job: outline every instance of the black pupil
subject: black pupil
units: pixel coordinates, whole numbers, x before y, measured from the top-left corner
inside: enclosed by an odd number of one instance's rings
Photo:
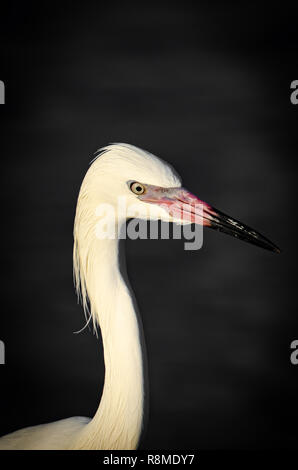
[[[141,192],[142,190],[141,186],[137,186],[136,189],[137,192]]]

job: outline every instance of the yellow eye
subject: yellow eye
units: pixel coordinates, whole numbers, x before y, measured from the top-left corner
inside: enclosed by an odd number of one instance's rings
[[[136,182],[132,182],[130,186],[130,190],[135,194],[138,195],[142,195],[145,191],[145,186],[143,184]]]

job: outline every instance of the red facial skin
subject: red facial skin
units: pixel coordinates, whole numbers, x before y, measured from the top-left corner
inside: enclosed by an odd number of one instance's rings
[[[214,215],[216,218],[216,213],[209,204],[204,202],[185,189],[180,187],[168,188],[164,188],[152,185],[145,185],[146,189],[145,193],[139,196],[139,199],[145,202],[156,204],[162,207],[173,217],[182,221],[194,223],[206,226],[211,226],[210,221]]]

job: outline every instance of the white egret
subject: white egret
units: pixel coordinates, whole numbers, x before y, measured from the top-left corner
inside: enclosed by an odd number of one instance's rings
[[[99,207],[114,208],[116,230],[126,222],[127,214],[119,210],[119,198],[136,209],[138,218],[145,219],[158,219],[180,223],[188,223],[195,222],[227,233],[275,252],[279,251],[276,246],[257,232],[227,216],[201,201],[182,187],[180,178],[171,166],[148,152],[127,144],[115,144],[101,149],[99,156],[94,160],[86,174],[79,193],[74,228],[74,270],[76,287],[81,297],[85,312],[89,313],[94,325],[100,325],[104,351],[105,371],[104,388],[98,409],[93,419],[82,417],[74,417],[47,424],[26,428],[7,435],[0,439],[0,449],[137,449],[142,429],[144,402],[144,380],[142,350],[138,320],[136,314],[134,301],[119,263],[119,237],[102,238],[97,235],[96,230],[99,218]],[[183,218],[181,210],[186,207]]]

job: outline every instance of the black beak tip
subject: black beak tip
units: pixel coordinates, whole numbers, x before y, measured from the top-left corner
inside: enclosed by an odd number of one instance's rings
[[[265,245],[263,245],[263,247],[268,249],[273,252],[277,254],[279,254],[283,251],[281,249],[272,242],[269,240],[264,238],[265,241],[266,239]]]
[[[213,207],[213,212],[217,215],[208,219],[210,223],[209,227],[227,234],[239,239],[275,253],[280,255],[281,250],[273,243],[268,239],[259,233],[235,219],[233,219],[220,211],[214,208]]]

